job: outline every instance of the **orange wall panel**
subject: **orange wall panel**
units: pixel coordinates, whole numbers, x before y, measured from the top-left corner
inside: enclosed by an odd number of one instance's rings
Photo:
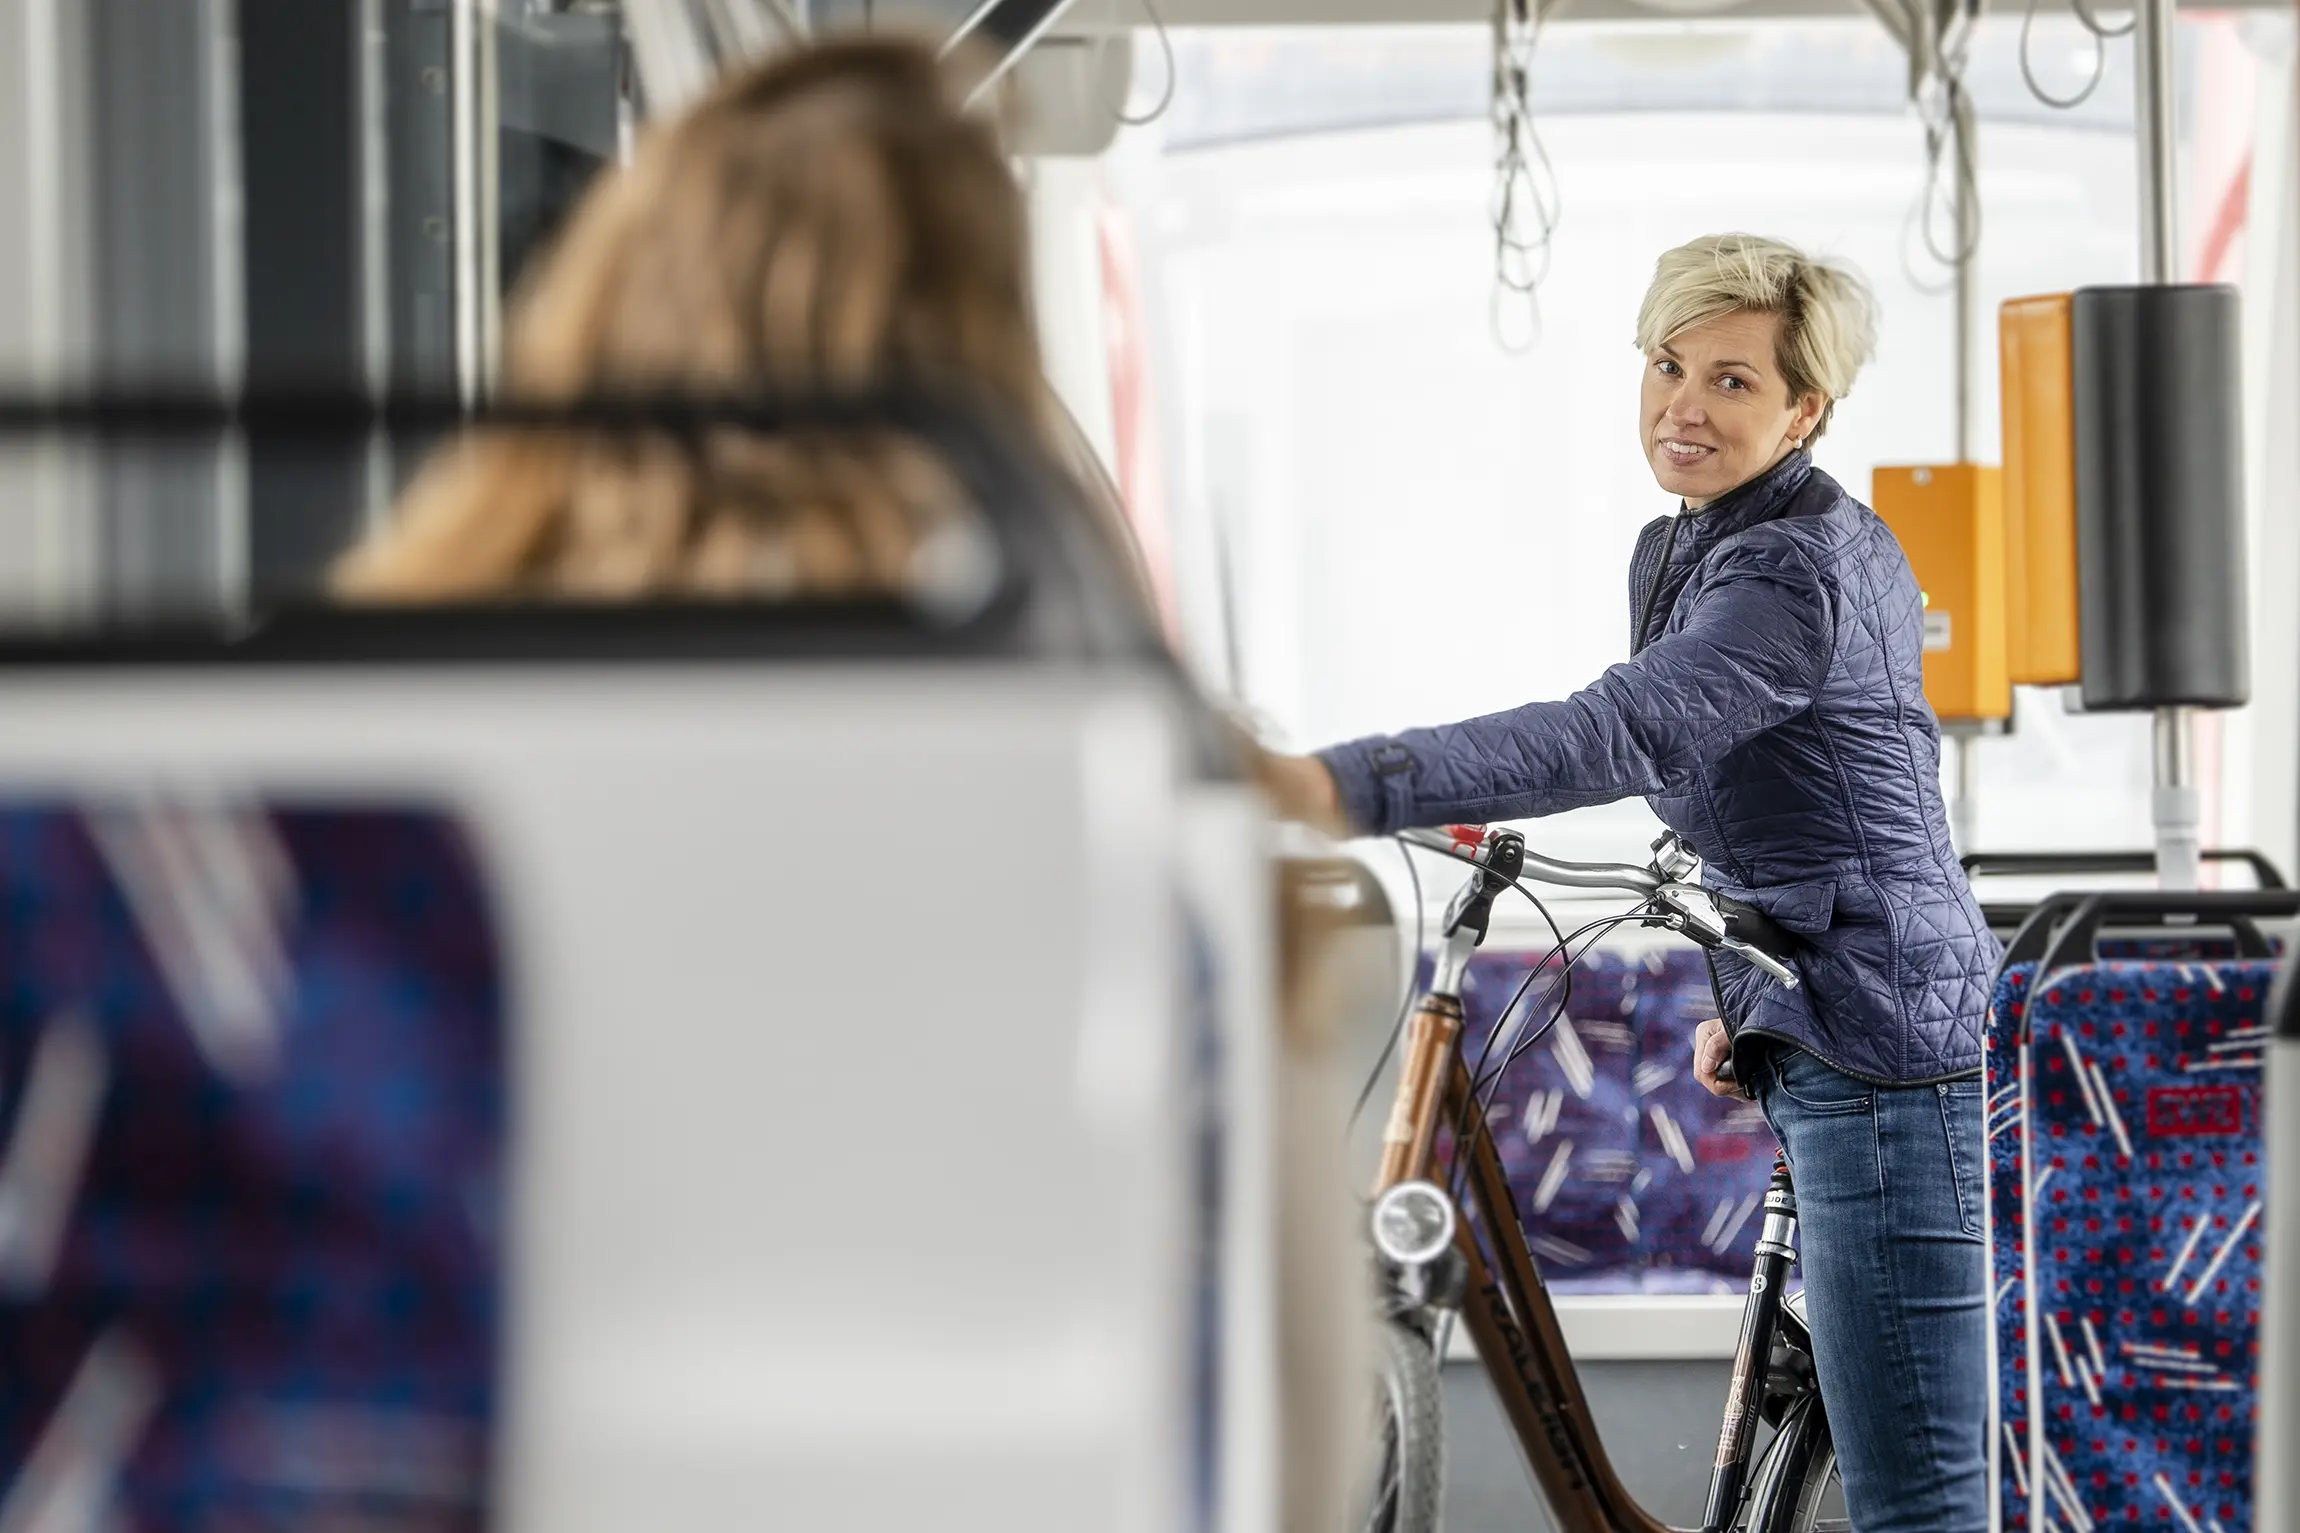
[[[2012,699],[2006,640],[2007,583],[2002,478],[1996,468],[1967,464],[1877,468],[1873,479],[1872,504],[1904,549],[1925,598],[1924,689],[1936,715],[1947,722],[2009,718]]]
[[[2008,667],[2015,684],[2062,685],[2079,680],[2073,393],[2069,294],[2013,299],[1999,310]]]

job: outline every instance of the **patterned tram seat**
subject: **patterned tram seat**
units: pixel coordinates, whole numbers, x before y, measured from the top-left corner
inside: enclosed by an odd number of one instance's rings
[[[1641,1200],[1648,1290],[1741,1291],[1749,1278],[1777,1141],[1754,1101],[1719,1098],[1700,1085],[1691,1070],[1692,1040],[1699,1023],[1718,1014],[1704,957],[1695,950],[1673,949],[1646,955],[1650,978],[1639,988],[1638,1061],[1632,1083],[1637,1094],[1642,1165],[1652,1178]]]
[[[2025,1526],[2032,1506],[2062,1529],[2134,1524],[2235,1533],[2250,1527],[2262,1240],[2261,1068],[2265,1005],[2274,970],[2269,962],[2107,962],[2055,969],[2025,997],[2027,1117],[2022,1154],[2030,1167],[2026,1271],[2020,1312],[2009,1329],[1999,1300],[2002,1377],[2020,1408],[2005,1411],[2008,1527]]]
[[[1691,1031],[1715,1011],[1706,967],[1698,951],[1651,948],[1642,952],[1599,950],[1575,965],[1571,998],[1559,1020],[1508,1067],[1488,1092],[1488,1118],[1530,1247],[1557,1291],[1705,1291],[1737,1288],[1747,1281],[1774,1146],[1755,1105],[1716,1098],[1690,1076]],[[1466,1059],[1475,1067],[1497,1021],[1541,952],[1488,951],[1474,959],[1463,990]],[[1518,1043],[1550,1017],[1554,967],[1535,980],[1528,998],[1550,997],[1511,1036]]]
[[[0,1359],[0,1527],[201,1529],[315,1527],[474,1529],[484,1526],[498,1347],[498,1201],[505,1102],[505,990],[488,903],[471,849],[455,823],[427,811],[131,804],[76,807],[0,803]]]
[[[2026,994],[2037,966],[2032,955],[2044,947],[2051,928],[2083,902],[2082,891],[2056,896],[2043,911],[2046,921],[2007,935],[2031,957],[2007,963],[1998,976],[1984,1030],[1987,1107],[1988,1266],[1992,1299],[1991,1353],[1995,1395],[1991,1461],[2001,1528],[2026,1527],[2028,1400],[2025,1134],[2027,1115],[2021,1076],[2026,1025]],[[2104,936],[2093,943],[2098,958],[2188,964],[2237,958],[2239,945],[2232,935],[2201,928],[2187,932]],[[2263,933],[2272,950],[2281,951],[2281,940]]]
[[[1552,1287],[1560,1290],[1626,1284],[1638,1266],[1638,1228],[1634,1214],[1638,1157],[1631,1082],[1633,992],[1627,967],[1612,954],[1594,954],[1575,966],[1568,1009],[1486,1088],[1487,1117],[1525,1236]],[[1512,1016],[1523,1019],[1480,1065],[1502,1012],[1523,984],[1538,953],[1492,952],[1475,957],[1463,988],[1465,1059],[1476,1075],[1502,1068],[1502,1055],[1550,1021],[1556,965],[1536,977]]]

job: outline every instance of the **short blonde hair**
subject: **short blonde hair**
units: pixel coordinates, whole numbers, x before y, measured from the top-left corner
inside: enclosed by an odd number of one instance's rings
[[[1771,313],[1782,319],[1777,360],[1793,400],[1817,392],[1826,402],[1807,443],[1818,439],[1828,427],[1836,402],[1846,396],[1875,349],[1875,301],[1866,281],[1849,266],[1815,258],[1784,242],[1745,234],[1724,234],[1700,238],[1662,254],[1637,319],[1636,346],[1649,355],[1688,330],[1735,312]]]

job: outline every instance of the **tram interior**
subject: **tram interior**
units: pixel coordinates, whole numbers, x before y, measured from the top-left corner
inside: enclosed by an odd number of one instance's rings
[[[1718,230],[1757,230],[1852,265],[1876,294],[1877,350],[1814,461],[1891,520],[1931,593],[1963,588],[1908,517],[1972,509],[1888,496],[1972,469],[1987,589],[1926,654],[1953,845],[2002,937],[2066,891],[2276,892],[2300,861],[2300,27],[2290,6],[1780,0],[0,0],[0,589],[0,1436],[0,1533],[182,1528],[1278,1530],[1389,1526],[1361,1505],[1372,1327],[1365,1198],[1399,1076],[1393,1045],[1465,870],[1377,838],[1336,839],[1275,817],[1230,747],[1291,751],[1570,694],[1627,657],[1623,573],[1663,497],[1635,432],[1633,318],[1660,251]],[[921,39],[997,133],[1029,217],[1029,309],[1078,480],[1114,508],[1147,596],[1139,622],[1102,617],[1101,566],[1050,531],[1046,487],[964,419],[920,437],[960,451],[994,571],[894,608],[332,612],[338,571],[460,434],[505,405],[506,333],[583,200],[724,75],[863,33]],[[1496,1072],[1483,1112],[1609,1459],[1652,1527],[1702,1524],[1774,1151],[1764,1113],[1694,1088],[1686,1060],[1714,975],[1683,934],[1632,920],[1591,943],[1538,1046]],[[2131,643],[2168,652],[2217,623],[2245,661],[2235,706],[2139,697],[2088,707],[2098,673],[2021,673],[2019,628],[2078,601],[2074,574],[2017,562],[2021,372],[2005,348],[2017,300],[2168,285],[2230,293],[2231,581]],[[2300,1345],[2275,1296],[2300,1290],[2300,1127],[2281,1139],[2278,1044],[2228,1131],[2273,1172],[2224,1254],[2252,1277],[2218,1433],[2243,1489],[2028,1487],[2045,1462],[2004,1397],[1991,1412],[1993,1527],[2238,1527],[2300,1528]],[[1557,1528],[1466,1327],[1440,1326],[1445,1529]],[[1611,920],[1626,898],[1559,887],[1498,905],[1460,997],[1473,1037],[1551,965],[1555,927]],[[1663,826],[1638,797],[1511,824],[1544,858],[1644,865]],[[1992,1360],[2029,1343],[1997,1277]],[[2176,539],[2191,509],[2153,480],[2145,509]],[[2194,911],[2166,906],[2132,941],[2193,936]],[[1980,706],[1946,671],[1981,649]],[[2280,965],[2292,912],[2256,916]]]

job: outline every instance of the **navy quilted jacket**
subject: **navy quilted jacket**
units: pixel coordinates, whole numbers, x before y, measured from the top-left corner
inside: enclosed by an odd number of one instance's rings
[[[1915,1084],[1977,1072],[1990,974],[1999,954],[1952,850],[1939,782],[1939,727],[1921,691],[1922,598],[1898,541],[1874,514],[1799,453],[1696,514],[1659,519],[1643,531],[1630,572],[1633,656],[1572,697],[1444,726],[1364,739],[1323,751],[1353,822],[1366,831],[1544,815],[1637,794],[1704,859],[1706,884],[1761,907],[1799,938],[1800,987],[1789,990],[1728,953],[1715,961],[1719,1004],[1741,1055],[1762,1035],[1803,1046],[1844,1072],[1880,1083]]]

